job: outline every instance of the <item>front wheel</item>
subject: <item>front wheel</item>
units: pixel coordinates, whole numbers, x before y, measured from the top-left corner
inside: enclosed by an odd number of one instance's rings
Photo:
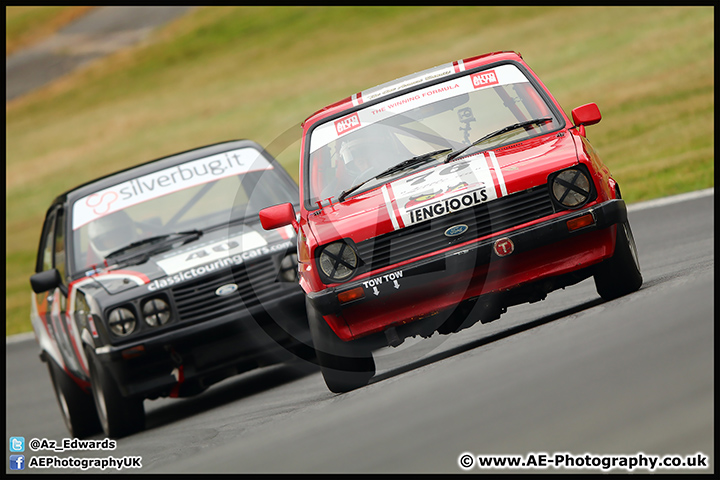
[[[142,398],[129,398],[123,397],[113,378],[99,360],[92,353],[88,352],[88,360],[90,371],[92,392],[94,397],[98,416],[104,432],[108,437],[115,438],[126,436],[144,429],[145,423],[145,416]]]
[[[49,372],[57,400],[66,426],[72,437],[83,438],[93,435],[101,431],[101,426],[96,412],[92,394],[86,392],[79,386],[51,359],[47,360]]]
[[[594,276],[597,292],[605,300],[611,300],[638,290],[643,282],[638,258],[637,249],[629,222],[626,221],[617,225],[615,251],[612,257],[598,265]]]
[[[335,393],[344,393],[367,385],[375,373],[375,363],[371,351],[356,341],[345,342],[338,337],[326,322],[321,314],[315,310],[310,301],[306,299],[306,305],[310,330],[318,362],[325,382],[329,390]]]

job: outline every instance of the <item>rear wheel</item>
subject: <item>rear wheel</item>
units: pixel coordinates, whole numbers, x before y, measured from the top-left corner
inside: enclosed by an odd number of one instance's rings
[[[55,394],[66,426],[72,437],[83,438],[93,435],[101,431],[101,426],[96,411],[92,395],[87,393],[68,376],[52,359],[48,359],[48,367]]]
[[[597,292],[604,300],[611,300],[635,291],[639,289],[643,281],[640,268],[636,246],[629,222],[625,222],[617,225],[615,251],[612,257],[598,265],[594,276]]]
[[[365,347],[357,341],[345,342],[338,337],[312,305],[310,301],[306,299],[306,305],[309,324],[317,359],[324,379],[329,390],[336,393],[344,393],[367,385],[375,373],[375,363],[370,349]]]
[[[129,398],[123,397],[113,378],[99,360],[92,353],[88,351],[88,361],[90,369],[92,391],[100,423],[105,434],[109,437],[116,438],[129,435],[145,428],[145,416],[142,398]]]

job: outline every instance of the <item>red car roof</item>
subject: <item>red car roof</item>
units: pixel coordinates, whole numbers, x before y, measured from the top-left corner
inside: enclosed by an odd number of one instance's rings
[[[303,127],[310,119],[317,120],[353,107],[374,99],[391,94],[411,86],[429,82],[441,76],[475,68],[484,65],[503,60],[511,60],[522,61],[522,57],[519,53],[512,51],[500,51],[467,58],[442,65],[408,75],[357,93],[323,108],[312,114],[302,123]]]

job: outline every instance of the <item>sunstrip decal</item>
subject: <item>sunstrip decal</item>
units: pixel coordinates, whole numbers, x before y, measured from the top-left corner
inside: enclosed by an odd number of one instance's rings
[[[496,157],[494,151],[489,151],[489,156],[493,166],[493,170],[494,170],[497,177],[501,192],[502,196],[507,195],[507,191],[503,175],[500,167]]]
[[[497,198],[491,173],[484,159],[476,159],[458,160],[448,164],[425,170],[392,182],[388,186],[395,198],[403,225],[409,226],[475,206]]]
[[[188,188],[235,175],[256,171],[273,169],[272,165],[255,148],[243,148],[210,156],[157,171],[99,191],[77,200],[73,206],[73,230],[107,214],[156,198]]]
[[[319,125],[313,132],[310,142],[310,149],[311,153],[348,133],[361,130],[368,126],[396,115],[442,100],[485,88],[491,88],[496,85],[501,85],[528,82],[524,74],[513,65],[503,65],[492,70],[475,75],[464,76],[402,95],[360,110],[342,118]],[[423,82],[432,75],[442,76],[455,72],[451,63],[444,70],[440,70],[426,77],[419,77],[418,83]],[[362,92],[363,101],[367,103],[370,99],[368,92]],[[408,85],[401,84],[392,91],[403,88]],[[375,98],[386,94],[375,94]],[[482,77],[478,76],[483,74],[487,75]]]
[[[373,100],[421,83],[427,82],[456,72],[453,62],[439,66],[431,68],[423,71],[414,73],[386,83],[377,86],[362,92],[361,93],[365,102]]]
[[[387,211],[392,223],[394,230],[398,230],[400,228],[389,196],[388,189],[387,185],[384,185],[381,189]]]

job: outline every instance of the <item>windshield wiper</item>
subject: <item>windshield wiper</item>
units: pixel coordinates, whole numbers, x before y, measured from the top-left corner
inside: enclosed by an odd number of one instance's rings
[[[143,249],[135,254],[147,255],[151,252],[157,252],[171,246],[182,239],[183,244],[196,240],[203,235],[202,231],[196,229],[192,230],[160,235],[147,238],[140,240],[120,248],[108,254],[105,258],[106,260],[122,256],[125,253],[143,246],[153,246],[149,249]]]
[[[451,147],[438,150],[419,155],[403,161],[385,170],[379,174],[360,183],[353,186],[342,192],[338,198],[338,202],[342,202],[349,195],[370,181],[376,179],[382,178],[412,167],[425,163],[430,160],[439,155],[453,150]]]
[[[445,164],[456,158],[469,149],[491,138],[516,129],[536,124],[543,124],[554,120],[552,117],[544,117],[542,118],[538,118],[516,123],[502,128],[489,134],[484,136],[471,144],[455,152],[450,153],[444,161]]]

